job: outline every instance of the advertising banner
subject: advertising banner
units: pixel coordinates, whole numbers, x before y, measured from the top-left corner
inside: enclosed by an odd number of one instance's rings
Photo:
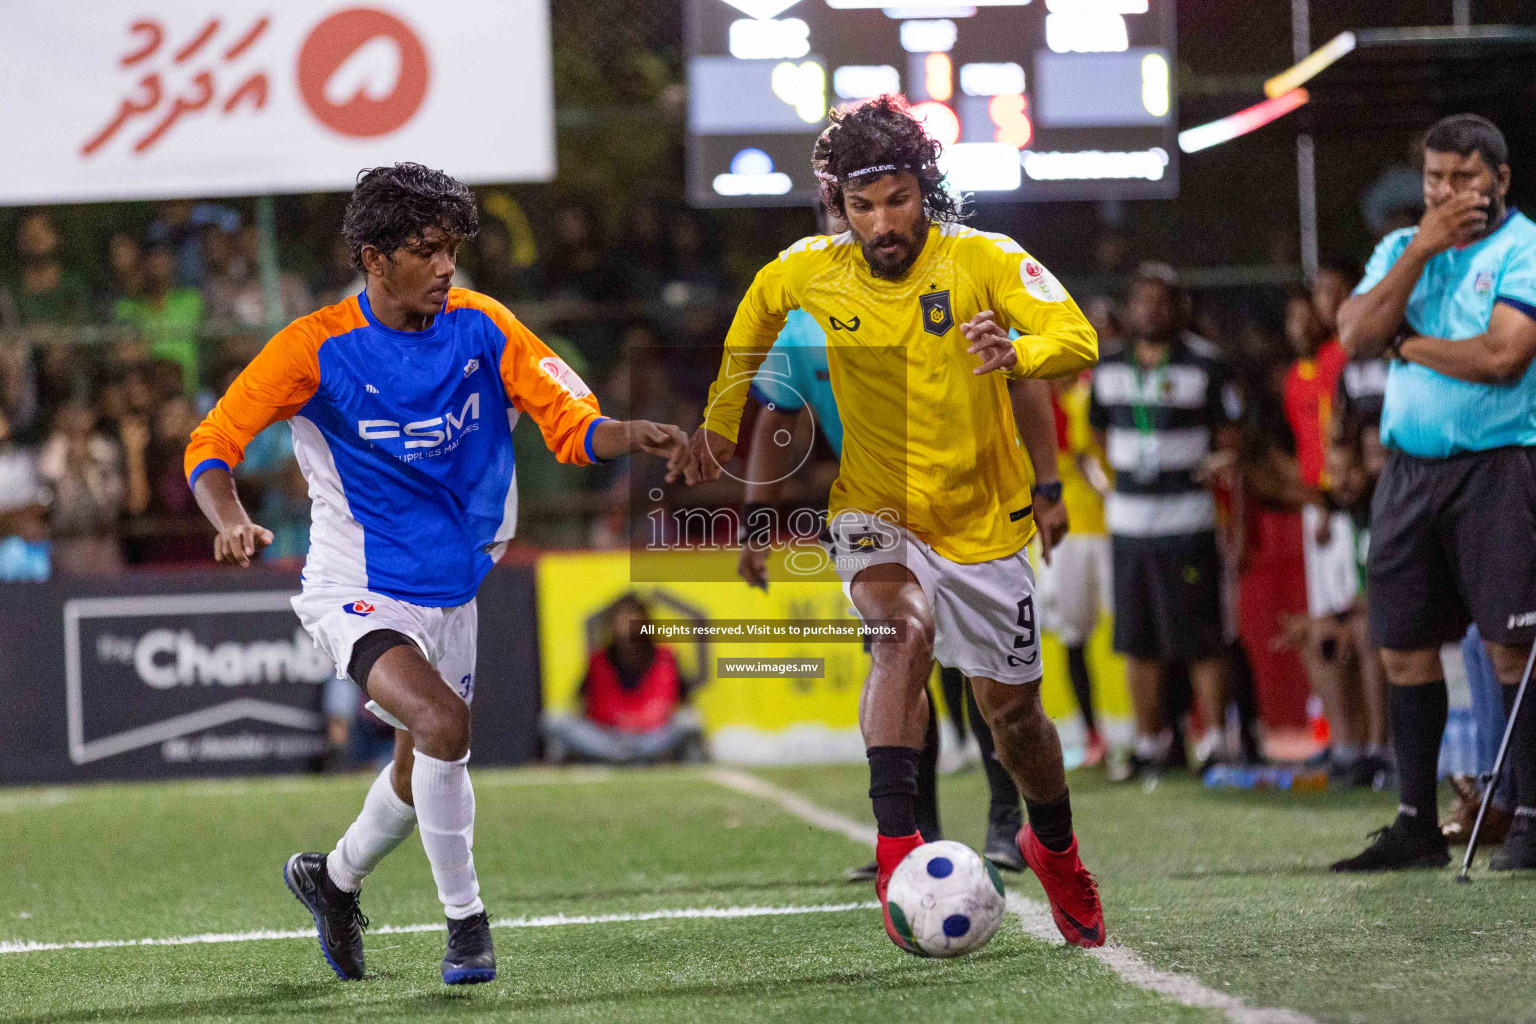
[[[151,0],[130,6],[15,0],[4,5],[5,23],[0,39],[0,135],[14,143],[0,170],[0,204],[229,195],[350,189],[360,168],[409,159],[440,168],[470,183],[550,180],[555,169],[550,39],[547,0],[399,0],[386,4],[301,0]]]
[[[300,586],[297,573],[257,569],[137,574],[105,580],[72,580],[0,586],[0,614],[13,632],[0,653],[0,784],[306,771],[326,748],[322,692],[335,668],[302,629],[288,602]],[[532,569],[503,568],[491,573],[482,589],[476,696],[474,707],[475,759],[480,764],[513,763],[536,756],[539,698]]]
[[[734,572],[737,551],[648,554],[642,582],[635,582],[629,552],[547,554],[537,568],[544,706],[559,711],[576,711],[578,690],[592,652],[608,642],[608,610],[618,597],[631,592],[645,600],[656,623],[690,622],[711,627],[715,635],[668,641],[685,673],[704,682],[695,699],[716,759],[740,763],[805,763],[823,761],[863,761],[865,754],[858,724],[858,702],[870,662],[860,641],[753,636],[751,626],[781,623],[858,623],[835,575],[829,567],[821,577],[800,583],[781,563],[783,551],[770,556],[768,593],[735,582],[718,582]],[[1121,661],[1110,653],[1107,616],[1089,645],[1088,658],[1095,679],[1097,705],[1115,737],[1128,735],[1129,704]],[[1046,664],[1044,699],[1047,711],[1062,723],[1064,738],[1070,745],[1079,734],[1063,648],[1047,633],[1042,649]],[[789,678],[772,672],[794,662],[804,667],[805,673]],[[688,560],[668,573],[666,560]],[[727,633],[733,622],[741,624],[742,634]]]

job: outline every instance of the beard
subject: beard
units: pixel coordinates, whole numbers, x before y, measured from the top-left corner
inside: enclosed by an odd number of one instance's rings
[[[917,228],[911,233],[889,232],[861,242],[861,249],[873,275],[878,278],[892,280],[901,278],[913,264],[920,253],[925,239]],[[887,252],[879,248],[888,243],[894,243],[899,247]],[[926,233],[926,224],[920,224],[921,232]]]

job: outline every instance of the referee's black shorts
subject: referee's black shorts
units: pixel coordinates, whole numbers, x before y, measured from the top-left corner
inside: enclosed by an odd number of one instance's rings
[[[1226,650],[1221,561],[1215,531],[1206,530],[1191,534],[1151,537],[1112,535],[1113,591],[1113,645],[1115,652],[1137,658],[1196,661],[1217,656]]]
[[[1394,651],[1432,648],[1461,639],[1469,622],[1475,622],[1484,640],[1507,645],[1529,645],[1536,634],[1536,448],[1507,447],[1440,458],[1419,458],[1391,449],[1373,498],[1368,567],[1369,628],[1374,643]]]

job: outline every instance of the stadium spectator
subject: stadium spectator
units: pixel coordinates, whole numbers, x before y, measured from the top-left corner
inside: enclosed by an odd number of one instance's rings
[[[624,282],[624,289],[628,296],[643,299],[660,294],[670,266],[669,245],[665,216],[659,204],[649,200],[637,202],[631,209],[616,256]]]
[[[205,276],[202,290],[206,320],[224,331],[260,330],[268,325],[267,295],[260,273],[260,231],[254,224],[249,224],[232,233],[217,225],[209,224],[202,229]],[[278,306],[274,318],[286,323],[313,310],[314,306],[309,290],[302,278],[290,272],[280,272],[278,276]]]
[[[709,305],[723,298],[729,289],[729,282],[721,269],[718,250],[712,243],[702,216],[693,210],[679,210],[672,217],[668,231],[670,255],[670,268],[660,290],[661,299],[666,306],[674,308]]]
[[[571,759],[613,763],[645,763],[666,760],[692,761],[704,759],[703,735],[697,714],[685,703],[694,684],[683,676],[673,652],[642,632],[652,621],[648,606],[635,594],[625,594],[610,607],[611,637],[608,643],[592,653],[579,691],[581,714],[548,716],[544,723],[546,759],[557,765]]]
[[[1103,615],[1113,604],[1110,542],[1106,532],[1104,501],[1112,486],[1104,460],[1104,451],[1095,442],[1088,415],[1091,392],[1090,374],[1050,382],[1057,433],[1058,469],[1071,529],[1059,542],[1049,563],[1041,561],[1036,570],[1042,622],[1066,646],[1068,674],[1086,732],[1082,765],[1092,767],[1103,763],[1107,750],[1093,706],[1091,680],[1087,660],[1087,645]]]
[[[1336,784],[1369,786],[1385,765],[1377,751],[1367,751],[1365,707],[1349,618],[1361,589],[1353,524],[1347,512],[1333,507],[1327,496],[1326,447],[1332,432],[1333,402],[1347,357],[1336,338],[1332,337],[1311,292],[1299,289],[1291,293],[1286,310],[1286,333],[1296,355],[1284,382],[1285,411],[1295,440],[1294,478],[1299,484],[1308,622],[1300,649],[1314,693],[1321,701],[1329,724],[1330,744],[1319,763]]]
[[[1101,352],[1113,353],[1119,351],[1124,345],[1121,313],[1115,300],[1112,296],[1100,294],[1087,296],[1081,305],[1084,314],[1094,328],[1100,339]]]
[[[598,238],[596,220],[589,207],[581,203],[567,202],[556,208],[552,221],[552,241],[539,266],[541,297],[547,300],[579,300],[589,302],[601,302],[615,297],[617,279],[613,267]]]
[[[144,400],[148,388],[129,386],[135,376],[142,383],[142,373],[130,372],[109,379],[101,387],[96,397],[95,407],[98,418],[98,429],[117,443],[123,453],[125,482],[124,511],[129,517],[141,515],[147,510],[150,499],[149,473],[146,461],[151,435],[149,413],[151,404]]]
[[[1393,354],[1384,397],[1382,437],[1389,454],[1374,496],[1368,594],[1371,637],[1381,645],[1390,685],[1390,716],[1400,782],[1400,813],[1360,855],[1334,863],[1335,871],[1368,871],[1444,865],[1450,857],[1436,816],[1437,762],[1448,713],[1448,693],[1439,657],[1440,644],[1460,640],[1469,622],[1475,622],[1511,703],[1536,627],[1536,435],[1531,414],[1536,378],[1536,224],[1504,204],[1511,176],[1507,143],[1497,126],[1474,114],[1443,118],[1425,136],[1421,180],[1427,209],[1417,227],[1391,233],[1377,246],[1363,280],[1339,312],[1340,339],[1353,357]],[[1514,824],[1491,868],[1536,870],[1536,714],[1516,719],[1511,748],[1517,805]]]
[[[1236,447],[1230,426],[1238,412],[1215,347],[1179,327],[1179,291],[1166,268],[1142,267],[1132,284],[1126,319],[1130,348],[1102,359],[1094,375],[1088,419],[1115,475],[1115,486],[1105,509],[1113,556],[1114,647],[1127,658],[1127,678],[1135,710],[1137,741],[1127,766],[1132,777],[1160,771],[1167,766],[1174,736],[1163,716],[1164,672],[1172,662],[1187,661],[1205,731],[1196,748],[1197,761],[1208,764],[1223,757],[1228,662],[1215,501],[1203,478],[1220,450]]]
[[[146,254],[139,294],[118,300],[114,309],[115,320],[133,329],[146,342],[153,357],[174,360],[182,369],[184,387],[195,391],[199,381],[199,339],[203,320],[204,306],[202,296],[195,288],[179,286],[175,283],[176,255],[168,245],[155,245]]]
[[[273,533],[273,542],[260,553],[264,561],[301,560],[309,548],[310,504],[308,488],[294,454],[291,425],[286,421],[278,421],[259,433],[246,448],[245,459],[237,469],[237,481],[252,495],[247,504],[257,508],[259,520]]]
[[[56,326],[75,326],[90,322],[90,292],[85,280],[65,267],[60,253],[61,239],[52,217],[44,211],[34,211],[22,217],[17,226],[15,244],[19,272],[16,280],[0,288],[0,327]]]
[[[482,219],[482,229],[475,242],[477,259],[474,265],[474,276],[478,289],[505,303],[514,303],[534,296],[534,289],[530,286],[528,271],[514,262],[514,244],[511,232],[505,223],[491,215]]]
[[[1093,266],[1097,273],[1107,278],[1127,278],[1133,275],[1136,269],[1137,261],[1129,238],[1125,232],[1117,228],[1110,228],[1099,235],[1093,240],[1091,251]]]
[[[46,518],[48,494],[38,470],[38,453],[35,447],[20,443],[11,425],[10,412],[15,408],[21,360],[16,349],[0,347],[0,581],[46,580],[51,572]]]
[[[665,422],[694,422],[700,417],[700,403],[689,399],[675,372],[679,353],[664,345],[660,334],[649,321],[637,320],[626,324],[621,333],[621,354],[617,365],[598,389],[604,409],[612,408],[619,417],[645,416],[651,413],[666,416]],[[633,500],[633,496],[648,492],[664,483],[665,468],[631,463],[619,467],[608,480],[602,500],[602,516],[587,539],[596,548],[614,547],[624,542],[634,529],[641,526],[654,509],[653,502]]]
[[[239,213],[227,205],[187,200],[173,200],[161,204],[147,231],[147,238],[152,246],[167,245],[174,255],[173,266],[174,283],[179,286],[197,288],[203,284],[207,268],[203,246],[203,228],[213,225],[228,233],[237,230],[240,223]]]
[[[353,294],[362,286],[349,249],[344,239],[338,235],[333,241],[327,254],[310,280],[310,289],[316,308],[322,308],[339,302]]]
[[[54,416],[53,426],[38,459],[38,473],[51,493],[49,529],[52,541],[52,561],[55,571],[73,574],[99,574],[117,571],[123,563],[117,532],[117,520],[122,511],[125,488],[122,451],[116,443],[97,430],[96,414],[89,404],[75,399],[62,406]]]
[[[94,306],[94,318],[100,322],[112,322],[115,318],[118,301],[140,295],[144,287],[144,250],[138,239],[128,231],[115,231],[109,237],[106,244],[106,279],[98,291]]]

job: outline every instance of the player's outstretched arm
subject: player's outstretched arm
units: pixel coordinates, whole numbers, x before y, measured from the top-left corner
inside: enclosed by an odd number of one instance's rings
[[[206,469],[199,474],[193,488],[194,495],[200,509],[217,531],[214,542],[214,554],[216,562],[249,567],[255,554],[272,543],[273,533],[252,522],[239,499],[232,474],[222,467],[214,466]]]
[[[603,461],[638,452],[644,452],[668,458],[669,471],[681,459],[681,455],[687,444],[687,434],[678,426],[643,420],[624,421],[608,419],[594,425],[591,441],[593,452]]]
[[[687,486],[717,480],[722,472],[724,464],[734,455],[737,443],[704,427],[700,427],[689,438],[679,460],[675,465],[669,461],[669,471],[665,480],[670,483],[682,478]]]

